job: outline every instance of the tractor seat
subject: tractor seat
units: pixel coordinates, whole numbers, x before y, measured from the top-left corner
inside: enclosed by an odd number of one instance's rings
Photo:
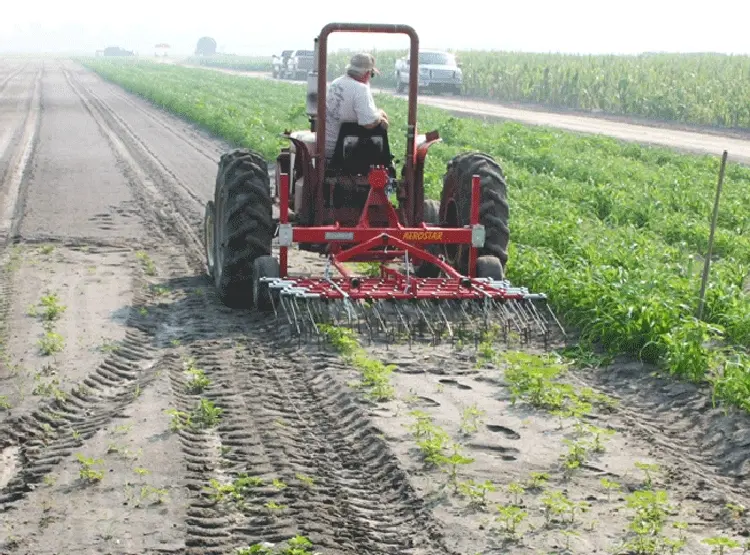
[[[361,126],[355,122],[344,122],[341,126],[334,151],[330,161],[328,162],[326,174],[331,175],[368,175],[371,165],[382,165],[388,167],[392,166],[393,158],[390,151],[387,130],[380,126],[371,129]]]

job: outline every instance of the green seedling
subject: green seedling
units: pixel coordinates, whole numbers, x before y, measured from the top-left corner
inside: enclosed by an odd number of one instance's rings
[[[262,479],[242,473],[230,484],[222,484],[215,479],[211,479],[209,485],[204,487],[203,490],[209,492],[209,498],[218,503],[226,501],[230,501],[241,507],[243,507],[247,498],[251,495],[253,489],[263,485]]]
[[[455,492],[459,491],[457,478],[458,468],[461,465],[466,465],[472,463],[475,459],[461,455],[461,445],[454,443],[452,447],[452,453],[450,456],[438,455],[438,463],[447,465],[447,471],[449,478],[449,483],[453,484]]]
[[[175,409],[166,409],[165,412],[167,415],[171,416],[170,425],[170,430],[174,431],[178,431],[186,427],[192,427],[192,420],[191,415],[183,411],[179,411]]]
[[[580,537],[580,533],[574,530],[562,530],[561,532],[564,538],[565,551],[569,552],[571,550],[570,546],[571,538],[576,537]]]
[[[311,551],[313,545],[311,541],[303,536],[298,535],[286,541],[284,545],[276,546],[268,542],[255,544],[249,547],[236,549],[235,555],[319,555],[319,553]]]
[[[668,501],[667,493],[663,490],[639,490],[626,497],[626,506],[634,511],[629,526],[630,531],[634,533],[636,537],[627,544],[639,553],[645,550],[652,550],[657,548],[661,537],[661,533],[669,512],[672,508]]]
[[[560,517],[572,511],[573,502],[561,491],[546,491],[541,500],[544,507],[545,519],[547,527],[553,521],[555,517]]]
[[[41,314],[44,321],[52,321],[58,319],[65,310],[66,308],[64,305],[60,304],[59,299],[56,293],[49,293],[41,297],[40,303],[42,310]]]
[[[645,476],[645,480],[644,484],[646,488],[651,489],[653,488],[653,484],[652,473],[656,473],[660,468],[658,464],[652,464],[640,462],[634,462],[635,467],[643,471]]]
[[[737,504],[729,502],[724,506],[730,513],[733,519],[737,520],[743,517],[747,511],[745,506],[741,504]]]
[[[295,475],[296,479],[303,483],[307,488],[312,488],[314,485],[314,479],[311,477],[298,473],[296,474]]]
[[[140,500],[148,500],[154,497],[153,504],[165,504],[168,500],[168,490],[165,488],[156,488],[152,486],[148,485],[143,485],[140,491]]]
[[[520,497],[526,491],[524,485],[518,481],[514,481],[507,485],[507,491],[513,495],[513,504],[519,506],[520,504]]]
[[[485,415],[485,411],[478,408],[476,404],[473,404],[463,410],[461,420],[460,429],[464,435],[470,435],[476,432],[482,421],[482,417]]]
[[[416,418],[416,422],[411,426],[412,432],[422,453],[425,462],[431,465],[439,465],[443,460],[446,445],[449,439],[449,435],[443,430],[433,424],[430,416],[420,410],[413,410],[410,414]]]
[[[275,477],[272,481],[273,488],[274,487],[280,490],[286,488],[287,486],[288,485],[281,480],[276,478]]]
[[[528,514],[526,511],[515,505],[497,505],[497,509],[499,514],[495,519],[503,525],[503,530],[509,539],[517,539],[517,529],[523,520],[527,518]]]
[[[104,461],[101,459],[87,458],[80,454],[77,454],[76,457],[80,465],[79,474],[80,478],[87,482],[98,482],[102,480],[104,476],[104,472],[100,470],[95,470],[93,465],[102,465]]]
[[[527,482],[526,489],[534,491],[542,489],[547,482],[549,478],[549,473],[544,473],[532,472]]]
[[[5,410],[9,410],[11,409],[11,405],[6,395],[0,395],[0,409]]]
[[[137,467],[133,469],[134,472],[140,476],[144,476],[150,474],[150,471],[147,469],[139,467]]]
[[[216,407],[212,401],[202,398],[194,409],[190,416],[190,420],[193,427],[200,428],[209,428],[217,425],[220,419],[223,409]]]
[[[56,332],[48,330],[38,342],[40,353],[44,356],[48,356],[61,351],[64,349],[64,340],[62,336]]]
[[[186,368],[185,373],[188,377],[188,379],[185,386],[188,393],[195,394],[201,393],[206,388],[210,386],[211,382],[203,370],[195,366],[195,360],[191,358],[186,361]]]
[[[579,437],[583,437],[587,435],[591,435],[591,451],[595,453],[601,453],[605,451],[604,444],[608,438],[615,434],[615,430],[608,428],[603,428],[587,423],[580,422],[576,424],[576,431]]]
[[[681,538],[685,538],[685,532],[688,528],[688,523],[683,521],[676,521],[672,523],[672,528],[673,528],[679,531],[680,537]]]
[[[156,267],[153,261],[145,251],[136,251],[136,257],[140,262],[145,273],[151,276],[156,275]]]
[[[465,496],[469,497],[469,505],[478,508],[485,508],[487,503],[487,493],[496,491],[496,488],[490,480],[487,480],[483,483],[474,482],[473,478],[459,484],[459,491]]]
[[[390,382],[390,376],[395,369],[397,365],[387,365],[366,355],[365,351],[360,346],[356,339],[352,330],[329,325],[320,325],[319,329],[338,352],[361,373],[362,377],[360,385],[368,389],[367,396],[375,401],[387,401],[395,398],[395,389]]]
[[[610,501],[611,499],[611,493],[614,491],[621,491],[621,485],[614,481],[609,480],[609,479],[605,477],[600,479],[600,483],[607,493],[607,500]]]
[[[703,544],[711,546],[711,554],[723,555],[727,549],[732,549],[742,547],[740,542],[725,536],[715,536],[701,540]]]
[[[585,463],[588,449],[586,444],[577,440],[573,440],[563,439],[563,443],[568,446],[568,452],[562,455],[561,456],[562,461],[566,476],[569,475],[575,470]]]

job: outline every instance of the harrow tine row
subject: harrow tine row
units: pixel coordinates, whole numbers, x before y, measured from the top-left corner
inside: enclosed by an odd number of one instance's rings
[[[470,340],[477,344],[488,339],[500,339],[509,344],[515,338],[523,345],[535,339],[541,340],[546,348],[556,328],[565,333],[543,295],[529,294],[525,289],[512,287],[507,282],[475,280],[491,286],[485,295],[474,298],[415,298],[406,300],[389,298],[371,299],[350,294],[344,287],[330,279],[318,280],[329,284],[332,295],[316,290],[319,281],[272,278],[264,278],[276,301],[274,307],[278,321],[301,339],[320,336],[322,325],[345,327],[365,336],[372,342],[383,340],[387,343],[402,341],[429,341],[434,344],[447,340],[451,342]]]

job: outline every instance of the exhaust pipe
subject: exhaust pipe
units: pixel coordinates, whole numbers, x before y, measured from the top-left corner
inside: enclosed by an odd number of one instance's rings
[[[308,117],[311,125],[310,132],[315,132],[316,125],[318,96],[318,90],[317,86],[318,82],[318,40],[317,36],[314,40],[313,69],[307,74],[307,85],[306,106]]]

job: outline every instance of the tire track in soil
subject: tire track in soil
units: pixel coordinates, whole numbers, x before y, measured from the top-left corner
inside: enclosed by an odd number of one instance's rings
[[[137,101],[132,95],[125,92],[116,84],[108,83],[112,94],[144,115],[150,120],[181,141],[213,164],[217,162],[224,149],[217,148],[215,142],[216,138],[213,142],[205,139],[199,131],[195,129],[195,124],[168,113],[161,111],[162,109],[147,99],[139,96]],[[139,101],[146,103],[152,108],[148,109],[141,106]],[[176,120],[183,129],[175,129]],[[189,132],[189,137],[183,132]]]
[[[579,371],[574,375],[580,383],[595,388],[618,399],[620,403],[616,411],[628,426],[631,433],[657,449],[660,456],[670,461],[672,477],[683,485],[696,485],[696,492],[711,489],[729,494],[750,504],[750,496],[746,482],[750,472],[750,416],[732,409],[728,415],[720,407],[712,408],[711,394],[708,388],[656,378],[649,375],[636,363],[621,368],[598,371]],[[696,476],[700,477],[696,484]]]
[[[0,484],[0,512],[7,511],[39,482],[60,462],[120,414],[135,398],[132,393],[134,385],[145,387],[155,378],[153,370],[158,363],[150,338],[154,333],[154,325],[150,318],[132,310],[127,319],[128,330],[120,347],[110,355],[75,388],[70,391],[65,400],[51,399],[40,402],[40,406],[30,414],[8,419],[0,437],[1,452],[17,451],[19,471],[5,484]],[[151,304],[155,294],[145,289],[146,281],[136,274],[133,280],[134,304],[144,306]],[[81,435],[78,439],[72,438],[73,429]]]
[[[11,71],[11,73],[0,81],[0,98],[3,92],[8,85],[15,77],[21,73],[28,67],[28,62],[21,67],[17,69]]]
[[[30,163],[37,145],[43,109],[42,88],[42,80],[44,76],[44,67],[37,72],[32,85],[32,91],[18,144],[10,159],[8,167],[2,178],[2,188],[0,188],[0,248],[5,247],[16,234],[19,226],[25,199],[24,190]]]
[[[187,319],[194,320],[195,333],[177,338],[188,345],[188,354],[213,382],[203,395],[224,411],[218,428],[202,432],[179,431],[188,469],[188,479],[195,494],[190,505],[186,544],[190,553],[226,553],[228,548],[265,541],[280,542],[297,533],[304,534],[327,553],[450,553],[430,512],[412,488],[398,461],[349,390],[329,374],[339,361],[336,355],[317,354],[310,358],[276,340],[266,347],[256,337],[274,337],[274,323],[260,322],[250,313],[223,314],[213,293],[200,297],[187,288],[183,307],[169,315],[171,329]],[[261,488],[243,516],[214,503],[199,491],[213,478],[225,484],[242,472],[263,478],[266,484],[276,477],[288,485],[274,497],[274,488]],[[173,391],[180,411],[190,412],[199,397],[186,394],[182,366],[174,359],[171,364]],[[281,515],[271,517],[262,504],[271,499],[288,507]],[[314,479],[313,493],[300,483],[298,473]],[[230,451],[222,462],[222,448]]]
[[[146,387],[154,378],[154,372],[148,372],[159,364],[154,345],[158,343],[158,332],[150,315],[144,316],[132,309],[125,324],[128,329],[121,346],[111,354],[69,394],[65,401],[49,400],[30,414],[14,419],[7,419],[7,424],[0,432],[0,459],[12,460],[15,472],[6,473],[4,479],[8,483],[0,483],[0,512],[5,512],[35,487],[52,468],[121,413],[125,407],[135,400],[132,394],[134,386]],[[147,282],[136,274],[133,279],[133,306],[149,306],[155,301],[155,293],[145,289]],[[158,205],[141,194],[140,199],[146,221],[153,228],[174,230],[180,223],[172,221],[172,225],[152,225],[159,222]],[[11,284],[8,268],[9,252],[4,248],[2,265],[4,296],[0,317],[4,323],[10,307],[9,301]],[[19,227],[21,217],[14,217],[12,227],[14,231]],[[130,164],[128,168],[146,175],[138,166]],[[23,169],[30,158],[30,153],[19,157],[24,161]],[[20,215],[22,203],[17,203],[14,212]],[[14,175],[23,176],[24,170],[14,170]],[[78,440],[72,437],[73,428],[79,433]],[[42,71],[35,82],[40,88]],[[148,188],[142,186],[136,190],[142,191]],[[132,250],[134,246],[130,245],[125,249]],[[24,140],[23,145],[33,144]],[[38,129],[38,120],[34,129]]]
[[[42,68],[36,75],[32,84],[32,94],[28,103],[27,112],[22,125],[22,131],[18,145],[9,159],[9,165],[2,178],[0,190],[0,368],[3,374],[8,373],[8,363],[5,350],[9,334],[9,321],[13,296],[13,272],[17,259],[15,249],[9,248],[10,238],[14,236],[20,223],[20,216],[28,166],[36,143],[41,119],[42,103],[42,94],[41,85],[44,71]],[[12,477],[17,467],[16,457],[18,449],[6,449],[2,442],[2,433],[8,431],[4,428],[0,432],[0,461],[4,461],[5,467],[0,477],[0,496],[5,485]],[[16,75],[26,68],[27,64],[12,75]],[[12,77],[3,82],[2,90]]]
[[[199,228],[202,224],[202,211],[197,219],[194,212],[180,211],[179,197],[175,194],[180,190],[198,205],[202,206],[204,201],[203,197],[179,180],[175,174],[163,164],[148,146],[130,127],[121,116],[113,110],[94,92],[83,84],[75,74],[69,70],[61,67],[68,83],[78,96],[120,154],[126,156],[122,151],[130,151],[130,157],[140,160],[129,163],[135,171],[141,173],[138,179],[145,185],[150,181],[147,176],[156,176],[161,181],[159,189],[162,195],[170,193],[173,208],[177,210],[188,223],[192,220],[192,224]],[[147,167],[149,172],[141,172]],[[153,191],[156,197],[160,195]]]

